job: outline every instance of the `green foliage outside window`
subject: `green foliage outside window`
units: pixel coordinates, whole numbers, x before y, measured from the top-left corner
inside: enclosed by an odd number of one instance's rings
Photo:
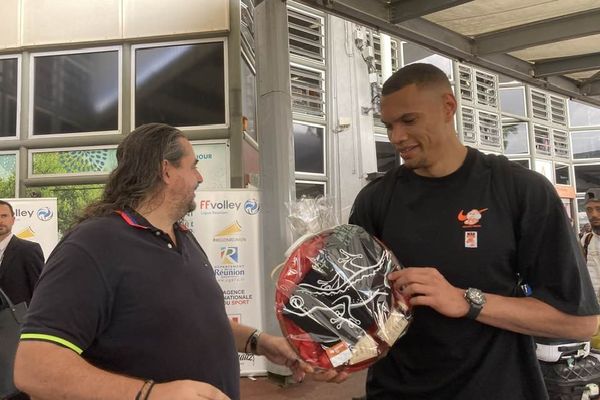
[[[62,237],[67,230],[71,227],[85,207],[93,201],[99,198],[103,191],[104,185],[100,184],[88,184],[86,185],[73,185],[53,186],[37,187],[27,188],[26,197],[36,197],[51,198],[56,197],[58,205],[58,221],[59,237]]]
[[[2,154],[0,157],[0,198],[14,198],[16,195],[16,154]]]
[[[32,175],[52,175],[54,174],[63,175],[93,173],[110,173],[116,166],[116,149],[98,149],[96,150],[77,150],[65,151],[43,152],[34,152],[32,155]]]

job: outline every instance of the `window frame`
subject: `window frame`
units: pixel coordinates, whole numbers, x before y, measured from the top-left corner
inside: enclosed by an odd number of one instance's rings
[[[300,171],[295,169],[295,154],[294,157],[294,170],[296,176],[311,177],[315,177],[328,178],[328,160],[327,153],[328,149],[327,136],[327,126],[325,123],[309,122],[304,120],[293,118],[292,121],[292,136],[294,139],[293,125],[297,124],[316,127],[317,128],[321,128],[323,131],[323,173],[319,173]],[[296,148],[295,141],[294,143],[294,149]]]
[[[30,54],[29,88],[28,111],[28,122],[27,139],[38,140],[48,138],[57,138],[108,135],[116,135],[121,133],[123,128],[122,122],[123,118],[123,45],[113,46],[91,47],[70,50],[36,52]],[[117,130],[101,131],[77,132],[70,133],[40,134],[37,135],[33,133],[34,112],[35,108],[34,99],[35,91],[35,59],[38,57],[72,55],[107,52],[117,51],[118,67],[118,72],[117,83],[118,87],[117,126]]]
[[[15,198],[19,198],[20,196],[20,167],[19,169],[20,163],[20,152],[17,150],[3,150],[1,151],[0,152],[0,156],[3,155],[15,155]]]
[[[27,177],[30,178],[48,178],[61,177],[84,176],[108,176],[111,172],[80,172],[76,173],[38,174],[33,174],[33,162],[34,154],[39,153],[48,153],[87,150],[104,150],[117,149],[118,145],[98,145],[96,146],[87,146],[65,147],[50,148],[28,149],[28,154]]]
[[[327,196],[327,186],[328,182],[326,181],[315,181],[307,179],[295,179],[294,182],[294,189],[295,191],[297,183],[315,185],[319,185],[323,186],[323,196]],[[298,199],[297,194],[296,192],[296,199]]]
[[[229,67],[228,38],[223,36],[217,36],[208,38],[184,40],[152,42],[143,43],[132,45],[130,53],[131,60],[130,81],[130,125],[132,130],[136,128],[136,107],[136,77],[135,73],[136,69],[136,52],[138,49],[179,46],[207,43],[223,43],[223,59],[224,63],[223,67],[224,85],[224,109],[225,119],[224,123],[189,126],[176,126],[174,127],[184,132],[195,131],[204,131],[218,129],[229,129],[230,125],[230,114],[229,77]]]
[[[15,136],[0,137],[1,141],[16,141],[21,139],[21,113],[22,91],[22,54],[0,54],[0,60],[11,59],[17,59],[17,83],[16,116],[16,125]]]

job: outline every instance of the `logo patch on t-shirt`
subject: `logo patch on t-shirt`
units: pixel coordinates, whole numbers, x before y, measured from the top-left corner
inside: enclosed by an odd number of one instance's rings
[[[475,231],[465,231],[465,248],[477,248],[478,246],[478,241],[477,237],[478,233]]]
[[[482,209],[473,209],[469,211],[466,215],[462,209],[457,216],[458,221],[462,222],[464,228],[473,228],[480,227],[480,221],[482,217],[482,213],[488,210],[488,208]]]

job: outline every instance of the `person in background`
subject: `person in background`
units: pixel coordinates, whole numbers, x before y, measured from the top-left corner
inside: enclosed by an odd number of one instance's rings
[[[2,289],[14,304],[25,302],[29,304],[31,300],[34,288],[42,270],[44,263],[44,256],[40,245],[34,242],[22,239],[13,234],[12,230],[15,220],[14,211],[12,205],[6,201],[0,200],[0,289]]]
[[[44,256],[40,245],[34,242],[22,239],[13,234],[12,230],[15,220],[14,209],[10,203],[0,199],[0,288],[15,305],[24,302],[29,304],[31,300],[34,288],[41,273],[44,263]],[[21,393],[9,398],[12,400],[25,400],[29,398],[26,395]]]
[[[117,149],[117,167],[111,174],[101,199],[87,208],[81,220],[60,242],[51,256],[41,277],[26,318],[15,362],[15,384],[34,398],[47,399],[134,399],[139,400],[240,399],[238,352],[250,352],[291,368],[298,381],[312,368],[299,360],[285,339],[267,334],[229,320],[225,311],[223,294],[206,255],[192,234],[179,221],[195,208],[194,192],[202,180],[192,146],[181,131],[164,124],[152,123],[137,128],[124,139]],[[316,376],[322,380],[344,380],[345,376],[329,370]]]
[[[409,299],[414,311],[412,323],[405,336],[398,340],[386,356],[370,368],[367,380],[367,398],[381,400],[458,400],[543,400],[548,398],[536,356],[533,336],[589,340],[596,330],[600,311],[578,243],[557,192],[545,177],[498,156],[484,154],[461,143],[453,126],[457,103],[447,76],[433,65],[410,64],[394,73],[385,83],[382,90],[381,114],[390,139],[405,163],[362,189],[355,201],[349,222],[362,226],[388,245],[406,268],[389,275],[395,290]]]

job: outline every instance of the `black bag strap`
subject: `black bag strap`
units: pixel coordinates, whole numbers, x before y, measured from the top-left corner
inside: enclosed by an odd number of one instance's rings
[[[379,193],[379,200],[377,205],[374,209],[373,225],[377,238],[381,237],[384,222],[390,207],[395,187],[395,182],[404,167],[402,166],[397,166],[388,171],[384,176],[373,182],[375,184],[377,183],[382,190]]]
[[[14,311],[15,307],[14,305],[10,299],[2,289],[0,287],[0,305],[4,305],[4,304],[9,308]]]
[[[22,321],[18,314],[17,316],[17,311],[16,307],[10,299],[2,289],[0,289],[0,305],[4,305],[8,306],[5,308],[9,309],[15,321],[20,324]],[[4,309],[4,307],[0,307],[0,311]]]
[[[589,232],[585,235],[584,240],[583,247],[582,247],[584,255],[584,257],[586,260],[587,262],[588,248],[590,243],[593,237],[593,232]]]

